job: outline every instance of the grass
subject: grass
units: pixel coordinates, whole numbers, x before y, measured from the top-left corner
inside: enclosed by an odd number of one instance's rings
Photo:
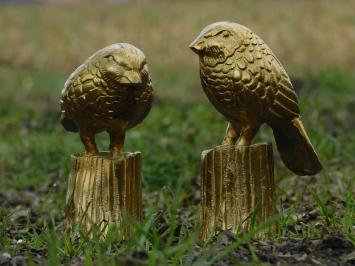
[[[205,1],[204,12],[199,12],[202,2],[180,3],[154,2],[148,5],[126,5],[110,7],[54,6],[0,6],[0,46],[2,51],[0,73],[0,250],[14,256],[21,254],[32,264],[38,263],[40,255],[51,265],[80,261],[88,265],[114,265],[130,260],[137,265],[189,264],[194,259],[195,265],[211,264],[222,259],[237,248],[247,246],[251,253],[250,261],[256,264],[261,263],[253,237],[258,228],[248,234],[241,236],[223,251],[213,237],[207,242],[199,242],[194,226],[197,216],[196,190],[198,189],[201,152],[220,143],[227,123],[207,101],[199,85],[197,60],[186,46],[206,23],[225,18],[242,22],[254,29],[267,41],[289,70],[298,91],[305,126],[324,166],[324,170],[315,177],[297,177],[283,166],[276,151],[276,178],[278,189],[279,229],[274,241],[282,244],[286,238],[319,240],[329,236],[341,236],[355,243],[354,182],[355,130],[354,55],[348,52],[354,40],[351,1],[341,6],[332,1],[295,2],[283,1],[274,10],[273,1],[262,1],[255,9],[247,2],[222,2],[219,9],[225,11],[216,13],[213,1]],[[120,232],[114,231],[102,242],[99,233],[90,241],[79,227],[74,234],[64,233],[63,215],[70,154],[83,151],[78,135],[65,132],[59,124],[59,94],[66,78],[73,68],[96,49],[119,40],[131,42],[142,48],[147,56],[157,95],[154,107],[144,123],[129,131],[126,142],[126,151],[140,150],[143,155],[143,185],[145,218],[128,241],[121,242]],[[256,141],[273,141],[271,131],[263,127]],[[103,134],[97,139],[102,150],[108,145],[107,136]],[[30,214],[15,218],[22,210],[28,210]],[[314,219],[306,218],[313,209],[317,214]],[[265,16],[271,9],[275,16]]]

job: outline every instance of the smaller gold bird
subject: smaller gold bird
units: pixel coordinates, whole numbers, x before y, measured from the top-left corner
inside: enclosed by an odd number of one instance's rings
[[[79,133],[87,154],[93,155],[99,153],[95,141],[95,134],[106,130],[110,136],[110,144],[109,148],[114,156],[118,156],[122,155],[126,131],[143,121],[151,109],[153,98],[153,88],[147,65],[145,56],[142,51],[130,44],[124,43],[118,43],[106,47],[98,51],[91,56],[70,75],[63,88],[61,98],[61,123],[66,130]]]
[[[278,149],[284,163],[293,172],[300,175],[310,175],[315,174],[321,170],[322,166],[302,124],[297,96],[286,72],[280,62],[262,39],[245,26],[231,22],[217,22],[206,27],[189,46],[200,57],[200,74],[202,86],[209,100],[216,108],[229,122],[228,130],[222,144],[237,145],[250,145],[261,125],[265,122],[272,128]]]

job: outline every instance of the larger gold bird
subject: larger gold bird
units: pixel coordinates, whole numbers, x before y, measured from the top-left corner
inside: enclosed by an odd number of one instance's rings
[[[65,129],[74,132],[79,132],[82,141],[88,154],[94,154],[99,153],[95,141],[95,134],[106,130],[110,136],[110,149],[115,156],[122,154],[126,131],[141,122],[147,115],[151,108],[153,97],[153,89],[145,57],[142,51],[132,45],[125,43],[119,43],[111,45],[100,50],[95,53],[90,57],[72,73],[66,82],[62,91],[61,100],[61,122]]]
[[[218,22],[205,27],[197,38],[190,44],[190,48],[199,55],[200,63],[200,74],[202,86],[207,96],[216,109],[224,115],[229,122],[227,132],[222,144],[250,145],[259,128],[263,123],[267,123],[272,128],[279,152],[284,163],[290,170],[299,175],[312,175],[320,171],[322,167],[309,139],[301,121],[297,97],[287,73],[279,61],[264,41],[249,29],[239,24],[231,22]]]

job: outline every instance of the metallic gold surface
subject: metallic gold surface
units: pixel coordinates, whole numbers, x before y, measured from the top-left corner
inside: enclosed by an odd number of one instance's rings
[[[217,22],[206,27],[190,45],[191,49],[200,56],[200,73],[202,86],[209,100],[215,107],[229,122],[227,131],[223,144],[242,146],[250,145],[259,128],[263,123],[267,123],[273,130],[279,152],[284,163],[290,170],[299,175],[312,175],[318,173],[322,168],[317,155],[305,131],[301,121],[297,97],[287,73],[279,61],[262,39],[249,29],[239,24],[230,22]]]
[[[73,155],[71,159],[71,170],[69,178],[66,202],[67,207],[66,214],[68,229],[70,229],[77,223],[81,224],[88,233],[94,225],[104,232],[105,232],[111,223],[118,227],[121,223],[123,213],[133,216],[138,221],[142,219],[142,203],[141,180],[141,155],[138,151],[134,153],[125,153],[123,158],[119,159],[112,158],[110,153],[101,153],[97,156],[77,155]]]
[[[207,239],[210,235],[222,230],[230,230],[235,233],[244,232],[250,230],[253,225],[253,212],[255,215],[255,224],[259,224],[266,221],[276,213],[275,202],[275,194],[274,171],[272,144],[255,144],[257,145],[246,146],[224,145],[218,146],[212,150],[207,150],[202,153],[202,159],[201,202],[201,210],[198,224],[202,226],[200,236],[203,240]],[[259,237],[269,231],[258,232]]]
[[[125,43],[119,43],[111,45],[100,50],[95,53],[90,57],[72,73],[66,82],[62,91],[61,102],[61,122],[65,129],[74,132],[79,132],[82,141],[88,154],[97,154],[98,150],[95,141],[95,134],[106,130],[110,136],[110,151],[115,155],[122,155],[125,136],[127,130],[142,122],[151,109],[153,98],[153,89],[145,57],[142,51],[132,45]]]

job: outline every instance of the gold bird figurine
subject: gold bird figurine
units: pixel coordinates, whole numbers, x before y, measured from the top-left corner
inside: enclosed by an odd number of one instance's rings
[[[297,97],[290,80],[283,66],[263,40],[245,26],[231,22],[218,22],[207,26],[189,46],[200,58],[200,74],[202,86],[209,100],[215,107],[229,122],[223,144],[230,145],[250,145],[259,128],[265,122],[272,128],[279,152],[284,163],[290,170],[299,175],[312,175],[318,173],[322,168],[317,155],[308,137],[301,120]]]
[[[143,121],[151,109],[153,98],[153,89],[145,57],[142,51],[130,44],[124,43],[118,43],[106,47],[96,52],[90,57],[72,73],[66,82],[62,91],[61,100],[61,122],[66,130],[79,133],[87,154],[93,155],[99,153],[95,141],[95,134],[106,130],[110,136],[110,144],[109,148],[114,156],[118,156],[122,155],[126,131]]]

